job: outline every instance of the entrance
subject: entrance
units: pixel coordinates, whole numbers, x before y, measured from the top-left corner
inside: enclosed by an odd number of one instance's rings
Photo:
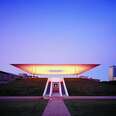
[[[59,96],[60,95],[59,90],[59,82],[52,82],[53,85],[51,86],[53,87],[52,90],[52,94],[53,96],[57,96],[58,95]]]
[[[63,78],[48,78],[44,91],[43,96],[68,96],[68,92]]]
[[[57,82],[53,82],[53,93],[55,93],[59,92],[59,83]]]

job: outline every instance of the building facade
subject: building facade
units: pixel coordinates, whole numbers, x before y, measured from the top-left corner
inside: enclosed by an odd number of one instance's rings
[[[116,66],[110,66],[109,69],[109,80],[111,81],[116,80]]]

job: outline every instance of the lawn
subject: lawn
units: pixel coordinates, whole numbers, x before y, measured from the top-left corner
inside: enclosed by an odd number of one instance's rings
[[[41,116],[44,110],[46,105],[47,105],[47,100],[44,100],[42,99],[37,101],[30,100],[32,101],[0,101],[0,116]]]
[[[17,79],[13,81],[6,84],[0,85],[0,96],[42,96],[45,86],[46,82],[47,82],[47,78],[17,78]]]
[[[116,100],[64,100],[65,103],[69,110],[71,114],[71,116],[116,116]]]
[[[72,96],[116,96],[116,81],[107,81],[101,82],[97,80],[93,79],[81,78],[64,78],[68,91],[69,95]]]

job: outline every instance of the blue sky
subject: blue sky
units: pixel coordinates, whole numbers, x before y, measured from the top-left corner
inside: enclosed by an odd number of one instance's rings
[[[0,70],[6,71],[14,73],[18,73],[20,71],[8,64],[15,63],[48,63],[46,64],[52,63],[56,63],[54,64],[61,63],[66,64],[66,63],[70,64],[98,63],[102,65],[94,70],[90,71],[87,75],[103,80],[108,80],[108,66],[116,64],[116,21],[116,4],[115,0],[0,0],[0,50],[1,54],[0,59]]]

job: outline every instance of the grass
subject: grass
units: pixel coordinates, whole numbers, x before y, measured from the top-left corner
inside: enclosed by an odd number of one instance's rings
[[[65,100],[65,104],[66,104],[71,114],[71,116],[116,116],[116,100]]]
[[[47,100],[46,100],[40,99],[42,100],[34,101],[0,101],[0,116],[41,116],[44,110],[46,105],[47,105]]]
[[[101,82],[97,80],[93,79],[81,78],[64,78],[68,91],[69,95],[72,96],[116,96],[116,81],[107,81]]]
[[[45,86],[45,85],[47,81],[47,79],[45,78],[24,78],[26,79],[22,78],[17,78],[17,79],[13,81],[3,85],[0,85],[0,96],[42,96]]]

